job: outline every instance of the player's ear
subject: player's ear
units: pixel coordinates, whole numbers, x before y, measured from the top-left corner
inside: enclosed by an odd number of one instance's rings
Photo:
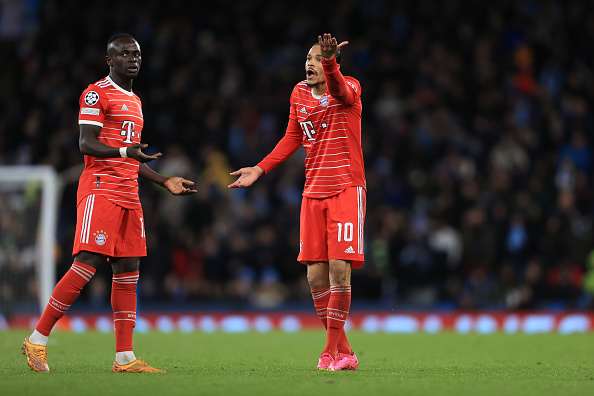
[[[108,55],[106,55],[106,63],[109,65],[107,66],[112,66],[112,58]]]

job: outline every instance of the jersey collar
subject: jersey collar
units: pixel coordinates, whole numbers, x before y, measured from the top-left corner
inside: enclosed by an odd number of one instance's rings
[[[111,79],[109,75],[106,78],[116,89],[129,96],[133,96],[133,92],[132,91],[128,91],[122,88],[118,85]]]

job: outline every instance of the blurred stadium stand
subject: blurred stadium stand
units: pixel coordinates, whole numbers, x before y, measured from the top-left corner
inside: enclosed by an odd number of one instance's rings
[[[305,55],[319,33],[329,32],[350,43],[343,52],[343,73],[361,80],[363,100],[363,140],[368,188],[365,268],[353,275],[353,306],[398,309],[586,309],[592,307],[594,291],[593,169],[592,132],[594,8],[589,0],[553,1],[520,0],[428,1],[348,0],[334,8],[322,1],[311,7],[298,2],[221,0],[202,7],[201,2],[145,0],[140,8],[132,1],[2,1],[0,14],[0,164],[50,164],[67,180],[59,215],[57,277],[69,268],[75,221],[76,188],[83,156],[78,151],[77,101],[82,90],[108,73],[104,58],[106,40],[112,33],[126,31],[138,37],[143,53],[143,66],[133,88],[143,101],[145,124],[143,140],[152,152],[162,151],[162,159],[149,164],[164,175],[181,175],[197,182],[199,193],[189,198],[174,197],[150,183],[140,183],[147,230],[148,257],[141,261],[140,297],[145,307],[223,306],[268,309],[312,305],[303,267],[297,263],[299,206],[304,177],[302,151],[249,189],[228,191],[229,171],[258,162],[283,135],[288,117],[290,91],[304,76]],[[103,266],[74,306],[109,309],[110,267]],[[10,249],[6,229],[0,237],[0,249]]]

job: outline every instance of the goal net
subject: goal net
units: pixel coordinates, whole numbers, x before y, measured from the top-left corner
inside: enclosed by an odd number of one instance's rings
[[[36,313],[42,312],[55,284],[55,246],[57,227],[58,193],[58,178],[53,168],[49,166],[0,166],[0,313],[7,319],[16,314]]]

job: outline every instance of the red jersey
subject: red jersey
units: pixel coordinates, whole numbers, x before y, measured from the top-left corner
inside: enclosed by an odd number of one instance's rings
[[[285,135],[269,155],[264,158],[258,165],[267,173],[289,157],[302,145],[306,151],[305,166],[306,180],[303,195],[310,198],[326,198],[337,194],[351,186],[366,187],[364,171],[364,164],[361,143],[361,115],[362,111],[360,83],[354,78],[342,75],[334,57],[331,61],[322,60],[327,89],[322,96],[315,95],[312,88],[308,86],[305,80],[295,85],[290,100],[290,116]]]
[[[102,127],[97,140],[113,147],[127,147],[134,143],[140,143],[143,124],[143,118],[140,99],[137,95],[118,86],[109,76],[93,84],[89,85],[80,98],[79,124],[88,124]],[[77,203],[90,194],[102,195],[114,203],[128,209],[137,208],[140,204],[138,193],[138,182],[139,162],[131,158],[100,158],[84,155],[85,167],[79,181]]]

